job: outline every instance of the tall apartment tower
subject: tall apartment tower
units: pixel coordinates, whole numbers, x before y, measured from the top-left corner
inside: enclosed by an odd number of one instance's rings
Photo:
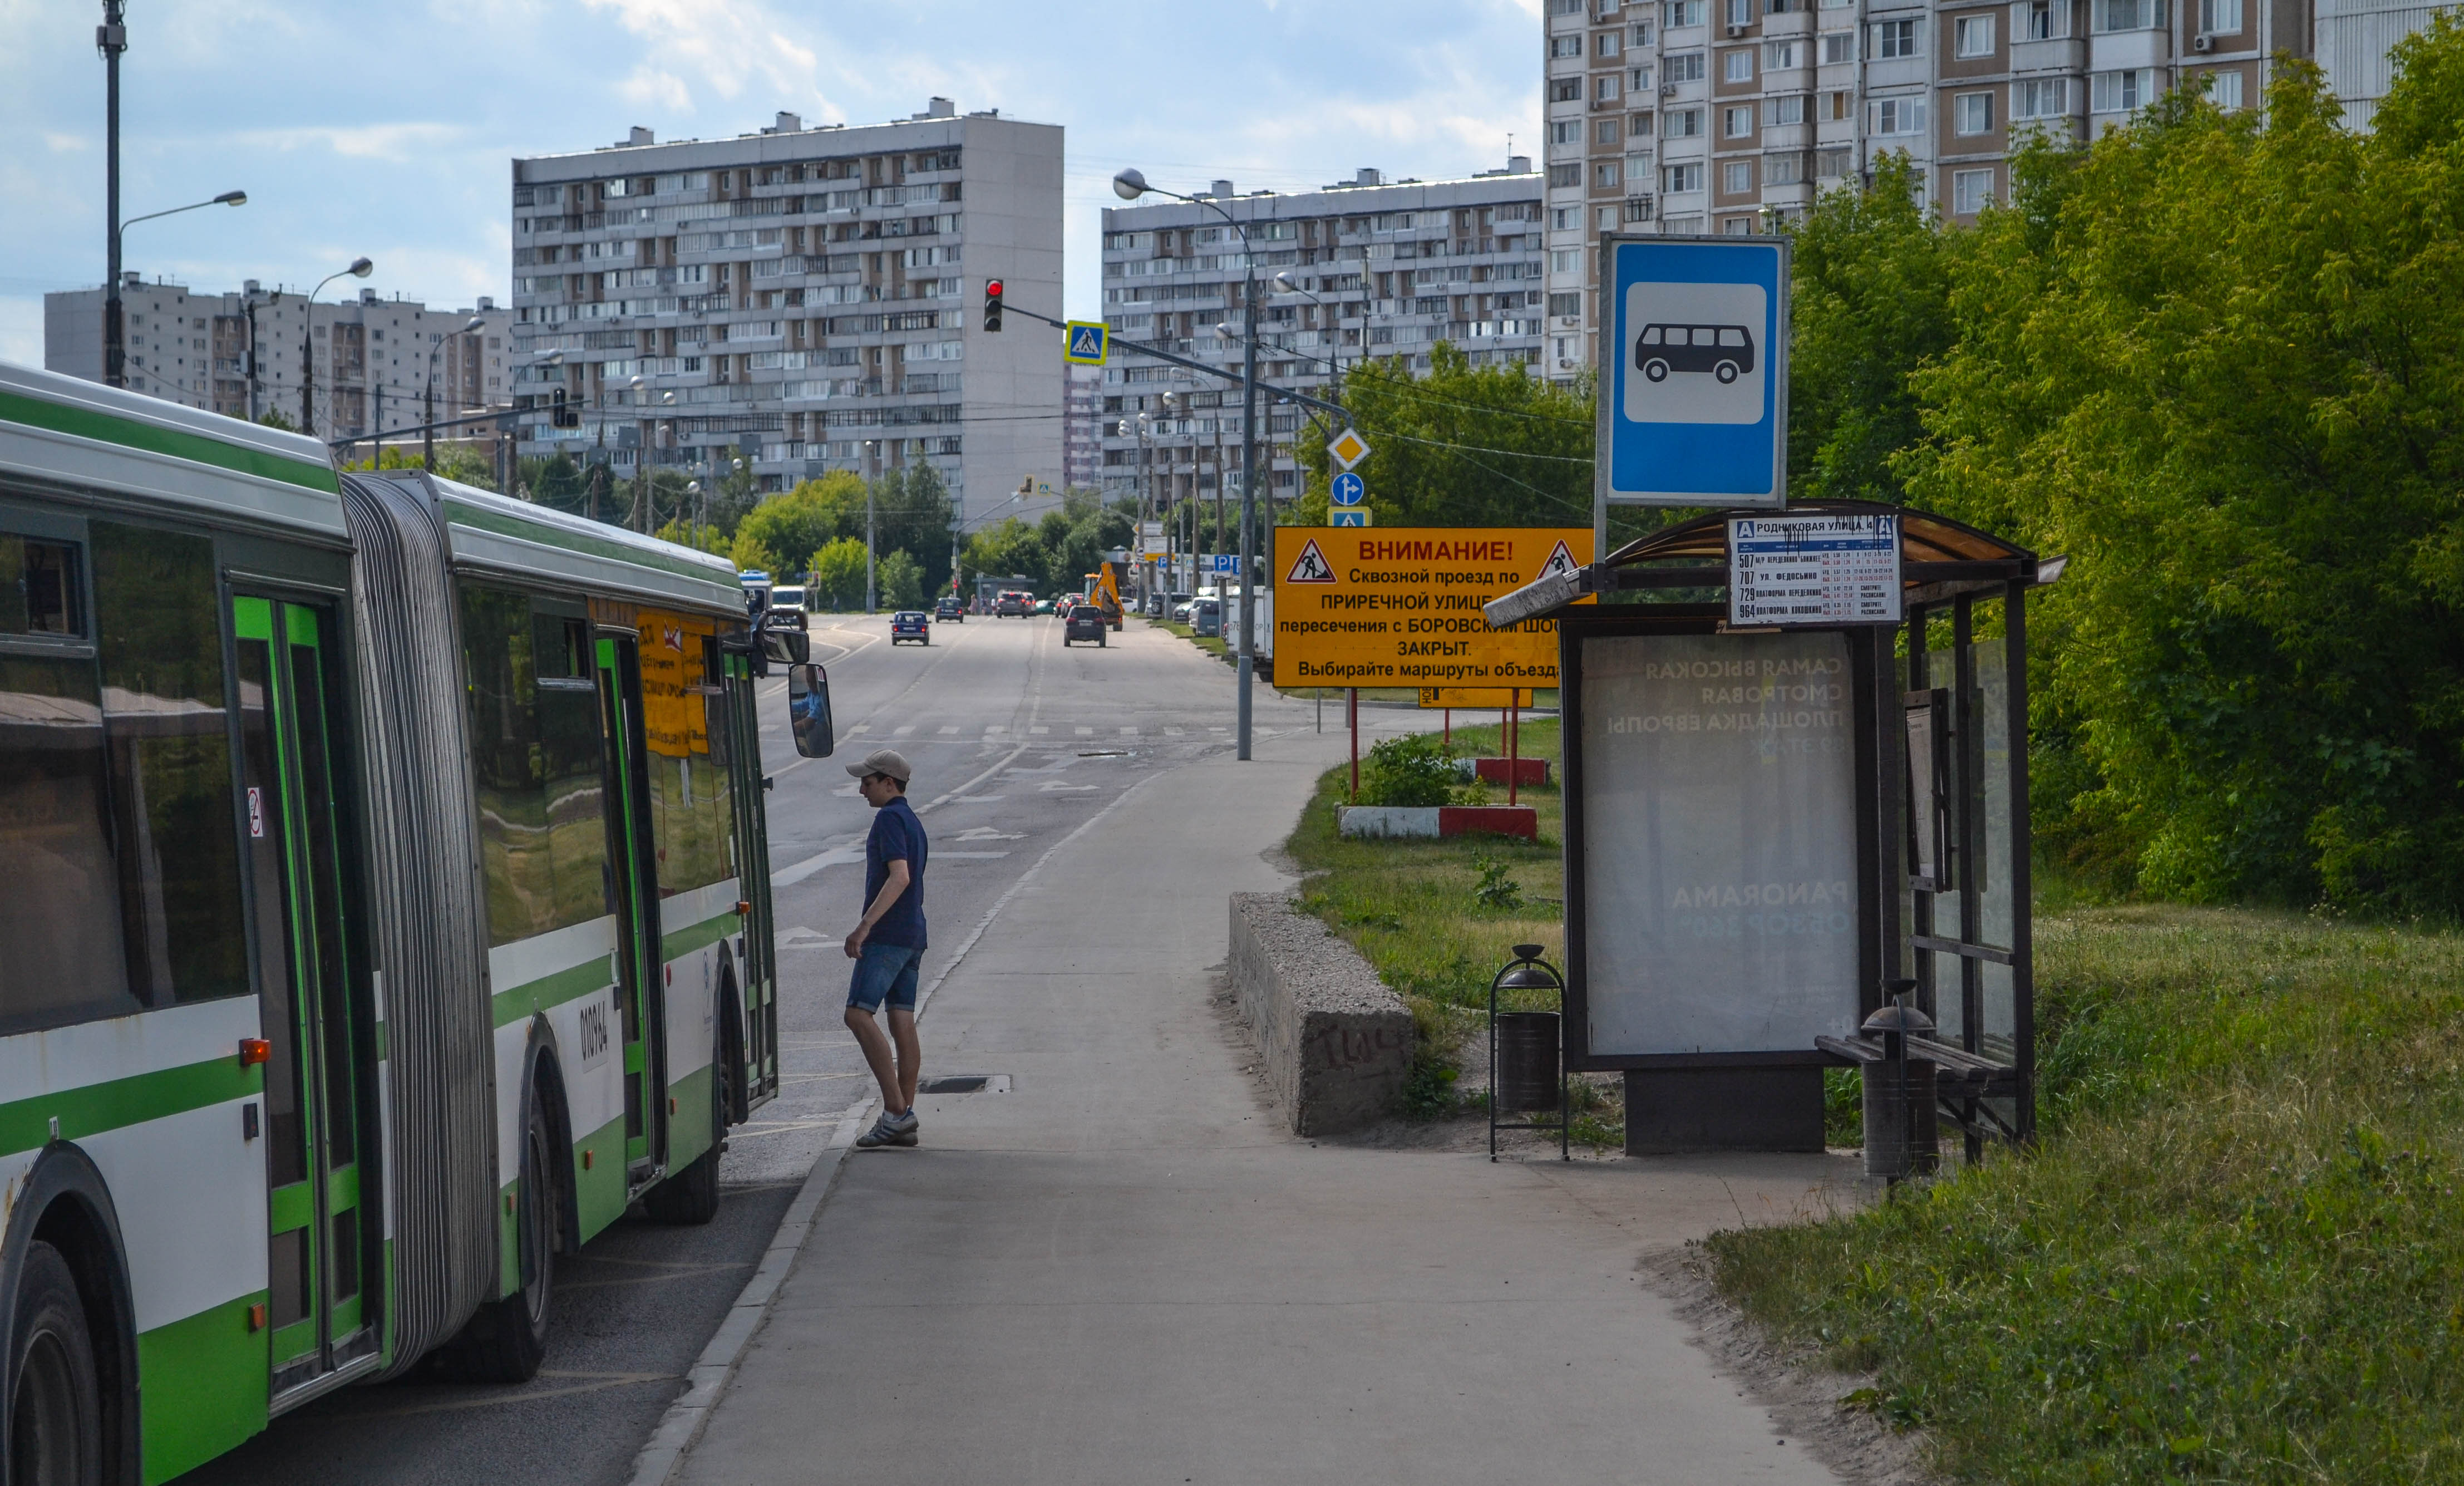
[[[357,298],[307,306],[298,291],[266,290],[253,279],[237,292],[201,293],[172,282],[146,283],[130,274],[121,295],[126,322],[129,388],[154,397],[243,419],[276,411],[295,425],[300,423],[304,355],[314,366],[309,432],[321,438],[348,438],[422,424],[431,389],[437,419],[511,406],[510,349],[512,313],[483,296],[473,307],[448,309],[363,290]],[[102,381],[102,288],[45,295],[45,368],[97,382]],[[464,436],[495,436],[492,426]],[[483,328],[462,334],[475,316]]]
[[[2227,108],[2259,104],[2276,51],[2307,55],[2312,38],[2308,0],[1546,0],[1544,43],[1551,375],[1566,379],[1595,364],[1597,241],[1603,233],[1752,234],[1803,214],[1819,191],[1867,177],[1881,152],[1902,152],[1917,165],[1925,197],[1951,222],[1971,221],[1988,202],[2006,198],[2013,139],[2030,128],[2087,139],[2175,87],[2197,79]]]
[[[765,492],[837,469],[868,474],[928,462],[942,473],[965,514],[979,513],[1029,481],[1063,487],[1065,378],[1057,333],[1017,322],[986,334],[977,309],[986,278],[1003,279],[1007,302],[1058,317],[1062,309],[1062,127],[958,111],[945,99],[904,122],[810,127],[785,112],[769,127],[729,140],[657,143],[647,128],[612,147],[514,161],[512,189],[517,403],[537,415],[521,428],[522,454],[567,452],[632,475],[645,448],[652,464],[715,474],[743,458]]]
[[[1541,176],[1519,155],[1503,169],[1458,180],[1387,182],[1375,168],[1312,192],[1238,194],[1227,180],[1201,193],[1246,228],[1262,289],[1260,376],[1324,395],[1340,371],[1366,357],[1403,357],[1426,370],[1434,343],[1449,340],[1479,365],[1522,364],[1538,372],[1542,352]],[[1207,205],[1175,202],[1107,209],[1103,221],[1104,314],[1111,333],[1240,371],[1244,348],[1238,336],[1245,273],[1240,234]],[[1107,495],[1145,493],[1158,501],[1207,500],[1238,488],[1242,438],[1241,386],[1116,347],[1106,370],[1102,478]],[[1286,499],[1298,493],[1290,443],[1303,423],[1297,411],[1261,402],[1270,476],[1261,494]]]

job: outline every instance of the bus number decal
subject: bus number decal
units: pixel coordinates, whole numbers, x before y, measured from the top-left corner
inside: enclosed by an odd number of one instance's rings
[[[608,1023],[609,1013],[607,1006],[595,1000],[583,1005],[580,1013],[580,1037],[582,1064],[584,1069],[593,1067],[606,1056],[610,1042]]]

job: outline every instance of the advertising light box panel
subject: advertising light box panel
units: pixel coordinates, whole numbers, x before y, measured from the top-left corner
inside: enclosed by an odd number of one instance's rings
[[[1837,632],[1771,634],[1595,636],[1583,641],[1580,709],[1588,815],[1583,851],[1587,1056],[1803,1052],[1818,1034],[1853,1033],[1859,1003],[1859,923],[1854,711],[1848,641]]]

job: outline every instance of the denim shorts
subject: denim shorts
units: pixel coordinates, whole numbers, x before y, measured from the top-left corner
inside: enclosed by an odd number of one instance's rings
[[[921,950],[911,946],[867,943],[861,949],[852,972],[847,1006],[871,1012],[880,1009],[886,1001],[891,1009],[913,1012],[916,1009]]]

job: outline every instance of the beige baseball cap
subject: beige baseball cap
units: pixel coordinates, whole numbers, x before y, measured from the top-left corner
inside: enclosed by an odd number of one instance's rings
[[[858,763],[847,765],[846,769],[849,775],[860,779],[872,774],[886,775],[903,784],[911,782],[912,768],[908,761],[898,752],[889,749],[878,749],[869,754]]]

